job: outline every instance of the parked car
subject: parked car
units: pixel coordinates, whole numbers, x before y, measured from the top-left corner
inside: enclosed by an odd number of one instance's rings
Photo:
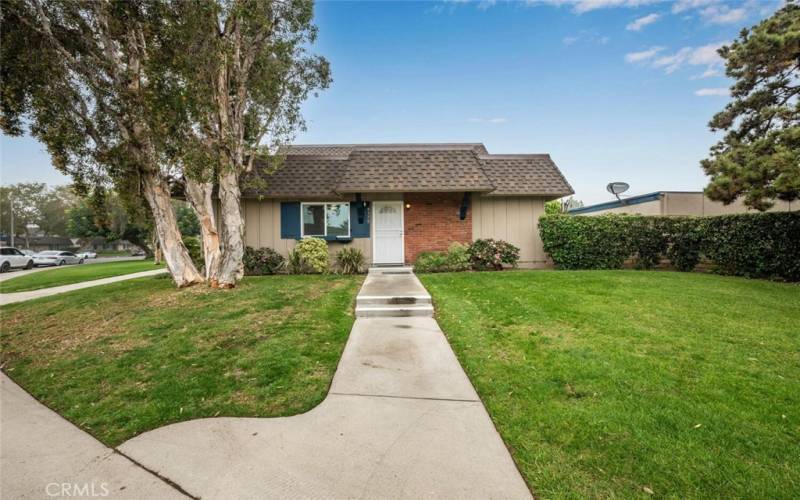
[[[77,255],[79,258],[88,259],[92,259],[97,258],[97,253],[93,251],[89,250],[85,250],[85,251],[78,252]]]
[[[143,250],[139,249],[134,249],[136,250],[131,250],[131,256],[144,256],[145,254],[145,252]]]
[[[74,253],[67,251],[61,251],[53,250],[51,251],[44,251],[35,255],[34,260],[34,264],[37,266],[59,266],[67,264],[82,264],[85,260]]]
[[[22,249],[18,251],[22,252],[25,255],[31,257],[35,256],[35,252],[31,250],[27,249]]]
[[[34,265],[34,259],[31,257],[26,255],[18,249],[11,247],[0,247],[0,272],[6,272],[13,268],[18,268],[31,269]]]

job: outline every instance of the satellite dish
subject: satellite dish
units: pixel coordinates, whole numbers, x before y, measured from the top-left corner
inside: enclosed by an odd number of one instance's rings
[[[619,201],[620,199],[619,195],[623,193],[629,189],[629,184],[622,182],[610,182],[606,187],[607,191],[616,196]]]

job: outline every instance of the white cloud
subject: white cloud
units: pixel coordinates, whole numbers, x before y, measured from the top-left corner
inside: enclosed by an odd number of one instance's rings
[[[480,0],[477,7],[480,10],[486,10],[494,6],[497,2],[497,0]]]
[[[480,117],[471,117],[466,120],[470,123],[482,123],[499,124],[508,122],[508,119],[504,117],[482,118]]]
[[[690,78],[693,80],[708,78],[722,76],[722,73],[718,69],[712,68],[707,68],[702,74],[696,75]]]
[[[719,87],[717,88],[703,88],[695,91],[693,95],[700,96],[729,96],[729,88]]]
[[[664,50],[664,47],[655,46],[643,51],[637,52],[629,53],[625,55],[625,61],[629,63],[634,63],[646,61],[651,59],[657,55],[660,52]]]
[[[652,62],[652,66],[658,68],[663,68],[666,73],[670,74],[687,65],[694,66],[707,66],[707,70],[712,70],[720,66],[723,61],[717,52],[719,48],[728,42],[718,42],[695,48],[691,47],[684,47],[672,54],[659,57]]]
[[[626,26],[626,30],[633,31],[641,31],[644,27],[653,23],[657,21],[660,17],[660,15],[656,13],[653,13],[639,18],[630,23]]]
[[[701,17],[707,22],[711,24],[730,24],[737,23],[743,20],[747,17],[747,12],[745,8],[738,8],[732,9],[725,5],[711,5],[701,10],[700,13]]]
[[[587,12],[600,9],[622,7],[637,7],[655,3],[662,0],[577,0],[573,9],[577,13],[581,14]]]
[[[719,0],[679,0],[673,4],[672,9],[672,13],[680,13],[686,11],[703,7],[719,2]]]
[[[604,45],[610,41],[610,37],[606,36],[599,36],[596,32],[588,30],[582,30],[577,35],[563,37],[561,42],[565,45],[572,45],[580,41],[583,42],[587,42],[596,43]]]

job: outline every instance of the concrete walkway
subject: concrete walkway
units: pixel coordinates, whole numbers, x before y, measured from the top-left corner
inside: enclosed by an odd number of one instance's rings
[[[531,498],[529,491],[479,399],[435,320],[429,317],[373,317],[356,319],[327,398],[317,407],[304,414],[285,418],[212,418],[174,424],[138,436],[121,445],[120,450],[144,466],[177,483],[191,495],[205,499],[276,498],[381,498],[404,499],[433,498],[493,498],[502,499]],[[378,290],[369,284],[380,280],[382,296],[392,296],[396,291],[390,283],[396,279],[402,295],[428,295],[414,275],[402,275],[369,276],[359,296]]]
[[[104,497],[124,499],[175,499],[188,497],[165,481],[137,465],[132,461],[102,444],[37,401],[9,379],[5,374],[0,374],[0,493],[3,498],[22,500],[56,497]]]
[[[390,317],[357,317],[326,399],[306,414],[282,418],[208,418],[169,425],[137,436],[119,446],[116,454],[36,402],[3,376],[2,409],[2,494],[11,498],[41,497],[42,488],[49,482],[107,481],[115,494],[137,498],[169,498],[183,493],[202,499],[322,498],[331,499],[374,498],[531,499],[531,495],[482,404],[435,320],[430,317],[395,317],[392,311]],[[396,297],[413,296],[422,301],[428,295],[414,275],[405,274],[369,275],[358,297],[368,306],[376,296],[391,304]]]
[[[138,278],[157,275],[167,272],[167,269],[155,269],[157,270],[146,271],[118,276],[76,283],[72,284],[29,291],[0,294],[0,305],[5,305],[49,296],[82,289],[97,286]]]

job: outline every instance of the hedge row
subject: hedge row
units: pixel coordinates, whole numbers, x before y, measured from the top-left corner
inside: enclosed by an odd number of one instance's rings
[[[614,215],[591,216],[547,215],[539,220],[539,229],[545,249],[559,269],[608,269],[621,268],[628,259],[633,259],[635,267],[642,269],[654,268],[662,259],[669,259],[672,266],[681,271],[692,271],[701,259],[708,259],[715,271],[725,274],[792,281],[800,281],[800,211],[701,217]]]

